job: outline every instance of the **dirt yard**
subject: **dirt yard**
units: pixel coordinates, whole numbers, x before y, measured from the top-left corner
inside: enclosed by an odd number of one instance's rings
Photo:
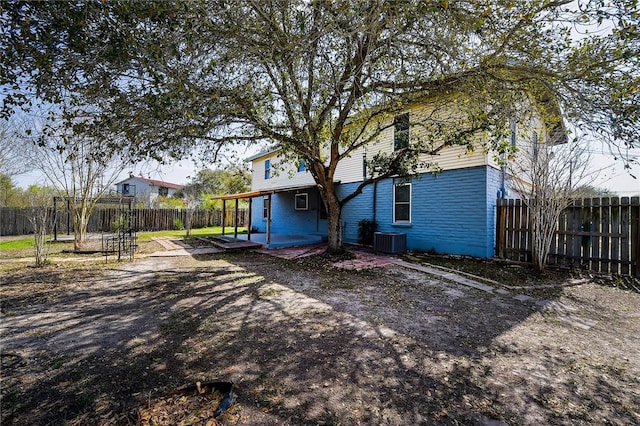
[[[13,366],[3,357],[1,425],[69,424],[74,425],[136,424],[139,407],[147,407],[180,386],[215,380],[235,382],[236,404],[218,423],[248,425],[405,425],[428,424],[528,425],[551,424],[640,424],[640,294],[589,283],[552,292],[554,298],[528,298],[513,292],[482,291],[395,265],[360,271],[338,269],[322,258],[288,261],[257,253],[165,258],[144,258],[131,263],[51,266],[44,269],[22,267],[4,270],[1,288],[1,352],[21,355],[22,361]]]

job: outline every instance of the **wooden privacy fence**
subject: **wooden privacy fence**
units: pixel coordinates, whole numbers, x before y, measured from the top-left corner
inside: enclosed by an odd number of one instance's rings
[[[595,271],[640,277],[640,197],[623,198],[597,198],[573,200],[571,205],[561,213],[551,245],[548,263],[554,265],[586,268]],[[497,199],[496,253],[497,257],[520,261],[531,262],[531,235],[528,209],[521,200],[505,199]]]
[[[176,218],[186,224],[186,211],[174,209],[133,209],[134,226],[137,231],[156,231],[176,229],[175,224]],[[0,235],[27,235],[33,233],[33,229],[29,221],[29,209],[13,208],[0,208]],[[120,210],[116,208],[99,208],[94,209],[89,219],[87,232],[111,232],[113,225],[120,216]],[[202,210],[195,210],[191,222],[191,228],[197,228],[222,225],[222,209]],[[65,233],[72,232],[72,223],[67,211],[58,209],[55,221],[58,233]],[[249,222],[248,209],[243,208],[238,210],[238,226],[247,226]],[[225,215],[225,225],[229,226],[233,225],[234,210],[228,208]],[[49,214],[53,221],[54,209],[49,208]]]

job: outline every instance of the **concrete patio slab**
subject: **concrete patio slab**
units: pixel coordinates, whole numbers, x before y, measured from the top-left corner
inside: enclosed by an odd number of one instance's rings
[[[270,240],[267,244],[267,235],[264,233],[252,233],[249,239],[253,242],[259,243],[270,249],[276,249],[281,248],[312,245],[324,242],[327,238],[320,235],[310,235],[284,234],[272,233],[270,236]],[[235,237],[239,240],[248,240],[248,234],[239,234]],[[231,236],[230,234],[224,236]]]

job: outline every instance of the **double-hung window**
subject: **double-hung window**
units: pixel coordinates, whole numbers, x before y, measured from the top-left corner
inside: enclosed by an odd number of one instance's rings
[[[408,112],[395,116],[394,121],[394,150],[398,150],[406,148],[409,146],[410,126],[410,117]]]
[[[265,161],[264,166],[264,179],[266,180],[270,179],[271,175],[271,168],[270,161],[269,159]]]
[[[394,184],[393,203],[393,222],[400,224],[407,224],[411,223],[411,184]]]
[[[264,198],[263,196],[263,219],[267,219],[268,218],[269,202],[269,197],[265,196]]]

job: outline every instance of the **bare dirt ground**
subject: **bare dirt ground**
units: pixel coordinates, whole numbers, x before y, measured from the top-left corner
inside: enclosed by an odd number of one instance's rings
[[[284,260],[256,253],[167,258],[147,258],[128,263],[50,266],[44,269],[22,268],[6,269],[0,288],[2,353],[17,353],[24,359],[14,366],[2,368],[2,425],[75,424],[136,424],[137,409],[181,386],[199,381],[233,380],[237,402],[220,424],[283,425],[547,424],[639,424],[640,415],[640,294],[589,283],[552,292],[552,299],[517,300],[514,293],[485,292],[394,265],[362,271],[336,269],[324,258]]]

